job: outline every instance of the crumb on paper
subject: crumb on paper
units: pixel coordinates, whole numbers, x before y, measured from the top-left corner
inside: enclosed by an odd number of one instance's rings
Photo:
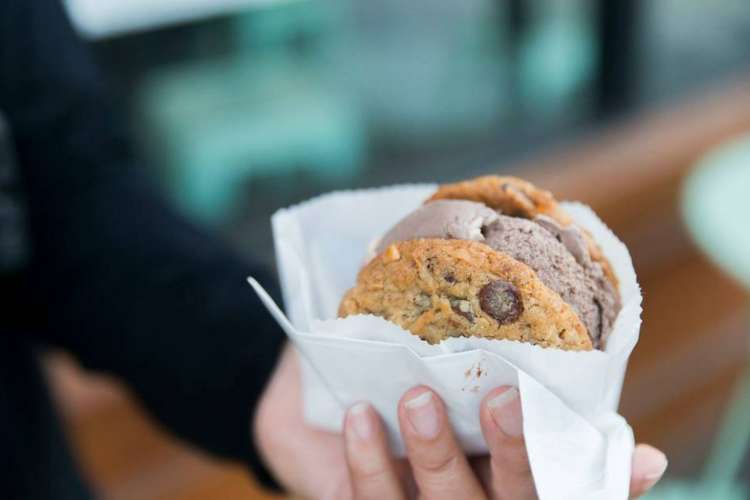
[[[481,361],[471,365],[464,373],[464,376],[467,382],[461,389],[462,393],[468,391],[475,394],[479,393],[481,390],[481,385],[477,383],[472,384],[472,382],[478,382],[481,377],[486,376],[488,372],[482,365]]]
[[[480,360],[480,362],[472,364],[472,366],[465,371],[464,375],[466,379],[472,379],[470,378],[478,379],[482,377],[487,375],[487,371],[482,365]]]

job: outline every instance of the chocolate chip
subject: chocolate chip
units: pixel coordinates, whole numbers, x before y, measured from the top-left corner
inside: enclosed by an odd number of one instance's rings
[[[470,302],[466,300],[458,299],[450,299],[450,304],[452,309],[456,314],[460,315],[466,319],[470,322],[474,322],[474,317],[473,309]]]
[[[431,274],[434,270],[435,263],[436,259],[435,257],[430,257],[426,259],[426,267]]]
[[[455,277],[452,273],[448,272],[449,273],[445,273],[443,277],[446,282],[450,283],[454,283],[456,282],[456,278]]]
[[[482,288],[478,294],[481,308],[487,314],[493,318],[500,324],[509,324],[514,322],[522,315],[524,308],[519,293],[515,286],[508,282],[501,280],[496,280],[489,283]]]

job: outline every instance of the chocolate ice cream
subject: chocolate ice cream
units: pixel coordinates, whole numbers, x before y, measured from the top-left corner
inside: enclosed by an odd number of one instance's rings
[[[592,261],[579,229],[573,225],[562,227],[553,219],[540,215],[533,220],[503,215],[481,203],[463,200],[437,200],[425,204],[399,222],[377,243],[375,252],[380,253],[393,242],[425,238],[459,239],[481,241],[495,250],[502,252],[527,265],[536,272],[542,282],[555,292],[574,309],[587,329],[594,347],[599,347],[611,328],[619,309],[617,294],[612,284],[606,278],[600,265]]]
[[[424,238],[435,238],[458,239],[481,241],[485,240],[481,229],[499,219],[496,211],[480,203],[461,200],[439,200],[422,206],[404,218],[379,240],[375,248],[375,254],[379,254],[393,242]]]

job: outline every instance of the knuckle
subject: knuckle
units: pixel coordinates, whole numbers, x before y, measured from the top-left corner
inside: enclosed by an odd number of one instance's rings
[[[414,463],[411,465],[422,472],[433,475],[445,475],[456,469],[459,462],[459,455],[452,453],[441,455],[433,456],[426,454]]]
[[[531,473],[530,465],[527,452],[526,447],[522,445],[516,445],[503,448],[496,454],[493,454],[492,459],[493,468],[502,468],[506,473],[510,472],[516,475],[527,475]]]
[[[350,463],[351,474],[354,481],[362,483],[377,482],[387,475],[388,471],[386,464],[375,457],[364,457],[357,460],[352,460]]]

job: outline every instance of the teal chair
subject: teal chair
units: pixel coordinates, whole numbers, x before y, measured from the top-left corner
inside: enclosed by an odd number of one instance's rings
[[[750,134],[719,148],[699,161],[683,186],[682,209],[683,218],[695,242],[720,267],[750,290],[750,199]],[[737,385],[717,439],[714,444],[701,477],[694,481],[663,481],[646,498],[650,500],[744,500],[750,496],[747,486],[736,481],[744,456],[750,446],[750,365]]]

